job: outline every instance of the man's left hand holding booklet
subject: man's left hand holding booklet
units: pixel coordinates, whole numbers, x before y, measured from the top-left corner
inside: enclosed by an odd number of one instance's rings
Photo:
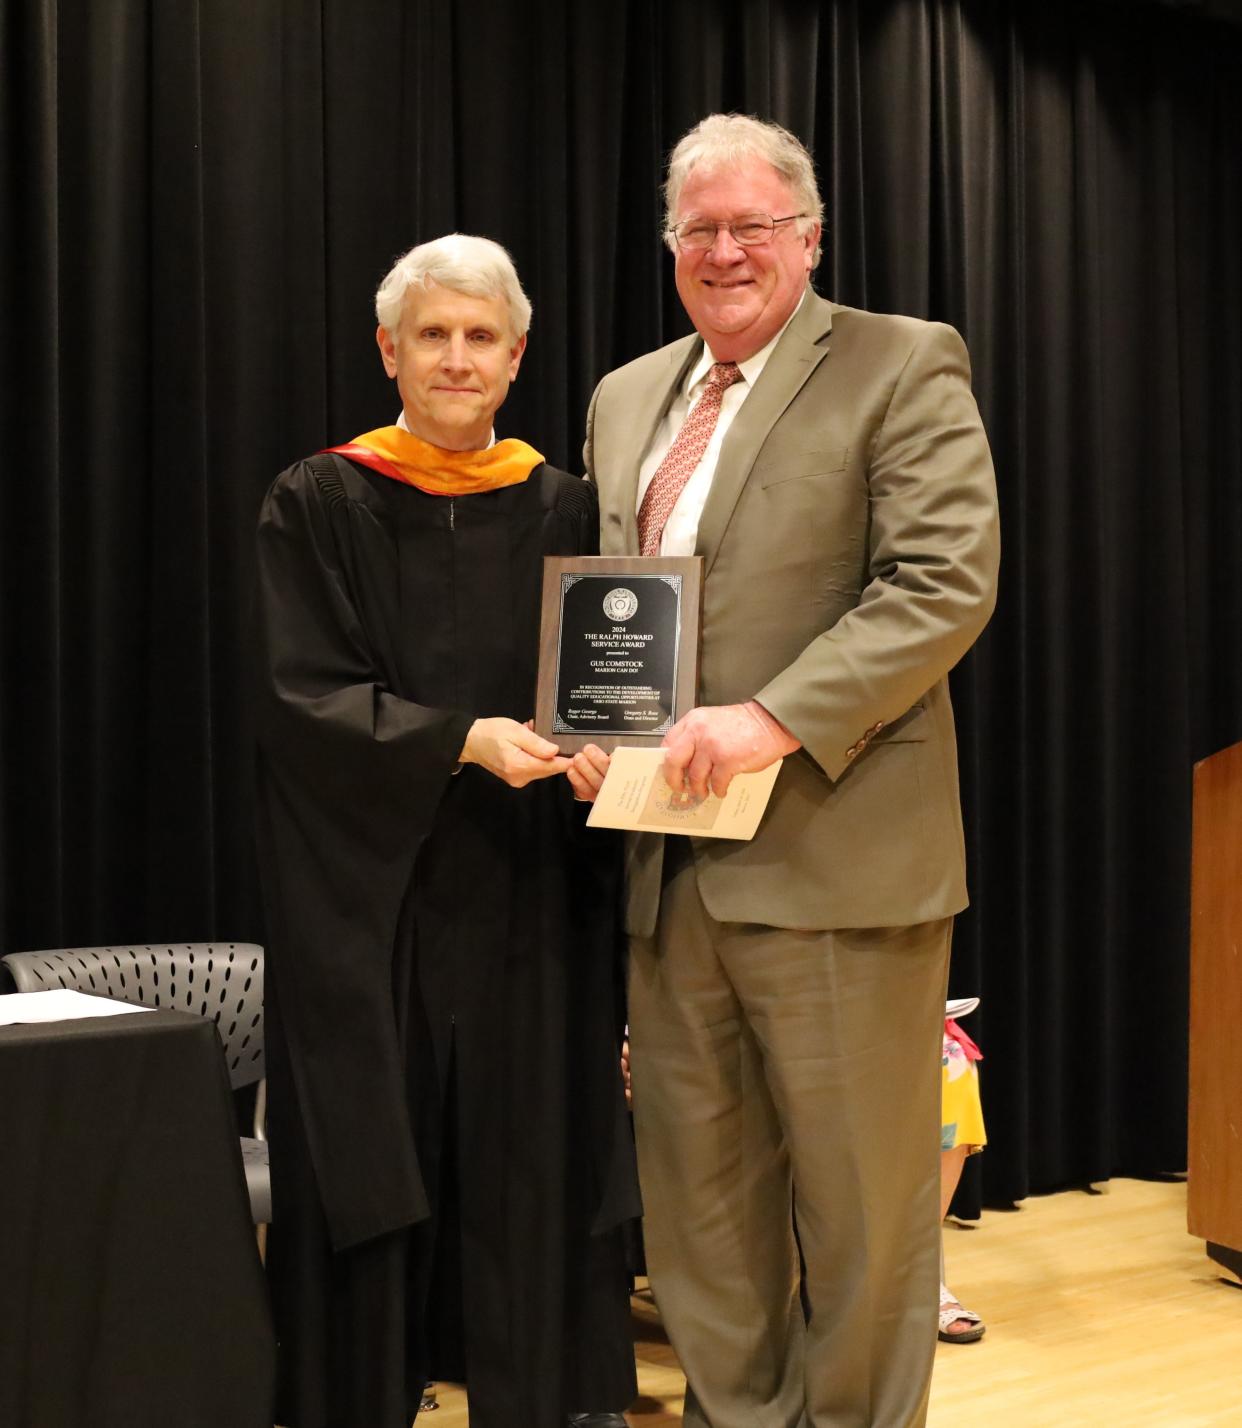
[[[607,774],[587,820],[590,826],[746,840],[754,837],[783,761],[779,759],[760,772],[734,775],[723,798],[710,794],[698,803],[672,790],[661,773],[666,750],[662,748],[618,747],[613,751]]]

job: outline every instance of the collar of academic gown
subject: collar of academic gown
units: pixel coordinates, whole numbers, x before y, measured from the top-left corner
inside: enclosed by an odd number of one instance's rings
[[[544,456],[526,443],[512,437],[477,451],[454,451],[441,448],[419,438],[400,425],[392,425],[361,434],[352,441],[326,450],[346,457],[403,484],[408,484],[431,495],[458,496],[477,494],[524,482],[534,469],[545,462]]]

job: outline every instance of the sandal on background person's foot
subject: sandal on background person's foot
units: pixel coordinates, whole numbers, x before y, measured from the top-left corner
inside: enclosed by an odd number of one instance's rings
[[[942,1281],[940,1289],[938,1340],[950,1343],[969,1343],[978,1341],[986,1333],[986,1326],[977,1314],[964,1308]],[[950,1332],[950,1326],[961,1323],[966,1326],[957,1332]]]

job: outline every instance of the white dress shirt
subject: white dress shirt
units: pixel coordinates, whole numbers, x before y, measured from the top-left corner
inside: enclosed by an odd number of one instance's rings
[[[699,521],[711,487],[723,441],[737,413],[792,318],[793,314],[765,347],[737,365],[743,377],[724,391],[719,418],[702,457],[683,488],[662,532],[659,554],[665,556],[689,556],[695,553]],[[710,370],[716,361],[705,342],[700,358],[687,374],[686,379],[657,430],[652,444],[640,467],[636,512],[655,473],[692,408],[704,392]]]

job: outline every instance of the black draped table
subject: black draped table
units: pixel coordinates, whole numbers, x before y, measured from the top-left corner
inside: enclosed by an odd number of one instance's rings
[[[163,1010],[56,1023],[0,1026],[0,1424],[5,1428],[272,1428],[273,1340],[263,1275],[250,1217],[229,1085],[215,1027],[198,1016]]]

